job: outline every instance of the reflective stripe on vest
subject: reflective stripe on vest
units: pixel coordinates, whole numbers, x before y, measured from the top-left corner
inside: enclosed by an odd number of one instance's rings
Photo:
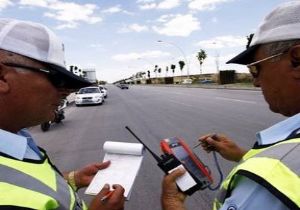
[[[227,197],[229,197],[232,190],[236,185],[235,181],[236,174],[244,176],[258,183],[266,188],[286,205],[292,209],[298,209],[300,206],[300,196],[299,191],[300,181],[299,177],[300,173],[299,155],[300,149],[300,139],[292,139],[290,140],[284,141],[266,148],[260,149],[259,150],[255,149],[250,150],[250,156],[248,153],[248,158],[243,157],[243,162],[233,169],[223,183],[219,191],[214,204],[214,209],[219,209]]]
[[[72,210],[77,210],[86,209],[86,207],[82,201],[78,197],[60,174],[52,168],[47,159],[42,163],[32,163],[24,162],[0,156],[0,184],[8,191],[0,200],[0,205],[15,205],[35,209],[45,209]],[[44,174],[49,174],[49,176],[42,179],[35,178],[35,174],[42,169]],[[28,199],[25,194],[27,189],[29,196],[34,196],[35,200]],[[14,202],[14,198],[18,197],[18,202]],[[28,166],[32,170],[28,171]],[[23,193],[22,195],[19,194],[15,195],[17,193]],[[26,168],[27,170],[21,170]]]
[[[2,165],[0,165],[0,172],[1,174],[5,174],[5,176],[1,176],[0,181],[4,182],[21,187],[48,195],[50,197],[52,197],[59,202],[59,207],[56,209],[61,210],[66,209],[70,209],[71,198],[70,197],[69,188],[65,181],[55,172],[56,174],[56,180],[57,192],[52,189],[51,188],[40,181],[34,178],[33,177],[12,168]]]
[[[296,143],[282,143],[273,147],[268,150],[265,150],[256,156],[257,157],[267,157],[280,160],[283,163],[288,167],[295,173],[299,176],[300,174],[299,153],[300,155],[300,143],[294,142]]]

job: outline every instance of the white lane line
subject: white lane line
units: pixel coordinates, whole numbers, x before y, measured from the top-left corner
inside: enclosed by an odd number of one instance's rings
[[[257,104],[257,102],[253,101],[242,100],[236,99],[227,98],[221,97],[215,97],[215,99],[222,100],[230,101],[237,102],[245,103],[252,104]]]
[[[189,107],[193,107],[193,106],[188,104],[182,103],[179,102],[174,100],[168,99],[167,100],[172,102],[173,103],[185,106]]]

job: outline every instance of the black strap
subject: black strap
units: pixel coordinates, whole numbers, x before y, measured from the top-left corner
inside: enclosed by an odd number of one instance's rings
[[[4,205],[5,206],[0,206],[0,210],[33,210],[35,209],[23,207],[18,206]]]

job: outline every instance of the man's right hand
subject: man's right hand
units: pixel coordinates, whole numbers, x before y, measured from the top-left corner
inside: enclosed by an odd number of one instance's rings
[[[102,198],[110,192],[110,187],[107,183],[102,189],[95,197],[92,201],[89,207],[89,210],[123,210],[124,208],[124,204],[125,200],[124,195],[124,189],[122,186],[118,185],[113,185],[114,191],[112,195],[110,197],[103,201],[101,201]]]
[[[234,141],[223,135],[211,134],[207,134],[207,135],[200,137],[199,140],[203,149],[208,152],[215,151],[216,151],[224,158],[228,160],[233,161],[239,162],[247,151],[239,147],[238,145],[234,143]]]

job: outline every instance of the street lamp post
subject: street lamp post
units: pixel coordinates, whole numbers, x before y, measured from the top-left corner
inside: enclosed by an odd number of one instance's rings
[[[216,46],[215,49],[215,55],[216,53],[215,57],[215,61],[217,73],[217,78],[219,84],[220,81],[220,66],[219,68],[220,64],[220,54],[218,50],[217,51],[218,46],[217,48],[217,44],[216,42],[212,42],[212,44]]]
[[[217,73],[219,73],[219,59],[220,55],[218,49],[217,51],[217,46],[215,49],[216,53],[215,60]],[[217,43],[215,42],[211,43],[214,45],[217,45]]]
[[[183,56],[187,67],[187,75],[189,79],[189,64],[187,60],[187,58],[184,52],[180,47],[175,44],[171,42],[161,41],[163,40],[158,40],[157,42],[161,43],[165,43],[173,46],[179,50]]]

